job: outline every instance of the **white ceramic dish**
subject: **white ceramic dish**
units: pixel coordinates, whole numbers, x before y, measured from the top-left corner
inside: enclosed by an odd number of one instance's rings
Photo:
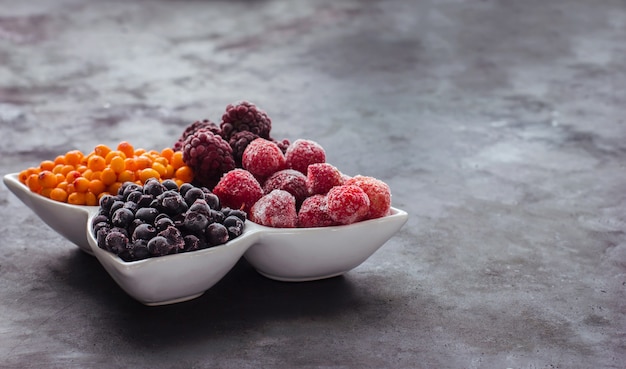
[[[95,256],[120,287],[132,297],[146,305],[161,305],[181,302],[198,297],[220,280],[244,256],[259,273],[269,278],[284,281],[307,281],[333,277],[344,273],[358,266],[375,252],[406,223],[408,216],[406,212],[393,208],[389,216],[344,226],[299,229],[275,228],[266,227],[247,221],[242,235],[226,244],[204,250],[126,262],[117,256],[99,248],[92,234],[91,220],[98,212],[99,207],[77,206],[53,201],[32,192],[18,180],[16,173],[4,176],[4,182],[10,190],[49,226],[85,251]]]
[[[222,245],[196,251],[150,258],[137,261],[126,262],[114,254],[99,248],[96,240],[92,235],[92,226],[90,220],[87,227],[88,239],[94,254],[106,270],[124,291],[137,300],[146,305],[165,305],[190,300],[200,296],[230,271],[242,256],[257,239],[259,235],[259,226],[250,222],[246,222],[244,233],[237,238]]]
[[[318,228],[273,228],[256,225],[261,228],[259,238],[255,243],[244,255],[246,259],[260,274],[275,280],[295,282],[315,280],[337,276],[347,272],[364,262],[401,228],[407,222],[408,214],[403,210],[392,208],[391,214],[385,217],[356,223],[349,225]]]
[[[89,216],[98,212],[99,206],[79,206],[55,201],[34,193],[25,185],[18,180],[18,173],[4,175],[3,181],[9,190],[13,193],[39,217],[40,219],[54,230],[76,245],[82,250],[90,254],[93,254],[90,247],[85,230]]]

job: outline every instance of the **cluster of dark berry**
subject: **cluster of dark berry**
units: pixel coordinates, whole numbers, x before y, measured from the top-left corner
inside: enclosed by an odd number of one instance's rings
[[[188,183],[178,186],[173,180],[166,180],[161,182],[156,179],[148,179],[142,186],[132,182],[126,182],[121,186],[117,195],[106,195],[101,198],[99,213],[92,221],[93,231],[99,247],[116,254],[125,261],[132,261],[158,256],[198,250],[226,243],[242,234],[246,217],[245,212],[228,208],[221,208],[219,198],[205,187],[196,187]]]
[[[185,129],[173,146],[174,151],[183,151],[183,160],[194,172],[194,181],[199,185],[213,188],[219,180],[223,174],[233,169],[242,167],[242,156],[245,149],[251,142],[258,138],[266,139],[275,143],[284,154],[290,143],[288,139],[278,140],[270,137],[272,123],[267,113],[248,101],[242,101],[228,105],[219,125],[207,119],[194,122]]]

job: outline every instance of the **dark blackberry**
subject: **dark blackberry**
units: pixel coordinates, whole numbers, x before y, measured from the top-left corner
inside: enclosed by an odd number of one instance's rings
[[[235,168],[235,163],[230,145],[220,136],[213,133],[207,129],[200,129],[186,139],[182,150],[183,154],[183,161],[194,171],[194,179],[202,186],[213,188],[223,174]]]
[[[214,133],[219,135],[221,134],[221,130],[218,125],[214,123],[207,119],[201,121],[197,121],[187,126],[177,141],[174,143],[173,148],[174,151],[182,151],[186,138],[198,131],[200,129],[208,129]]]
[[[241,160],[244,152],[249,143],[258,138],[260,136],[250,131],[242,131],[240,132],[236,132],[230,137],[229,141],[229,145],[231,146],[236,164],[237,167],[241,167]]]
[[[242,101],[237,103],[228,105],[225,112],[222,117],[222,121],[220,127],[222,131],[221,135],[228,141],[236,132],[249,131],[263,138],[270,139],[271,124],[271,120],[265,112],[252,103],[246,101]]]

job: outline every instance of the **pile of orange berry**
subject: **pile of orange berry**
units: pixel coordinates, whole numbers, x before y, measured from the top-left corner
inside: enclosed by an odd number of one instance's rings
[[[32,167],[19,172],[19,180],[27,186],[32,191],[56,201],[65,202],[76,205],[84,205],[97,206],[102,195],[109,194],[116,195],[122,184],[128,181],[143,185],[147,179],[155,177],[161,181],[168,179],[174,180],[179,186],[184,183],[190,183],[193,179],[193,170],[183,162],[182,152],[167,148],[161,151],[136,149],[128,142],[123,141],[118,144],[115,150],[105,145],[97,145],[92,152],[87,155],[78,150],[69,151],[64,155],[59,155],[53,160],[42,161],[38,167]]]

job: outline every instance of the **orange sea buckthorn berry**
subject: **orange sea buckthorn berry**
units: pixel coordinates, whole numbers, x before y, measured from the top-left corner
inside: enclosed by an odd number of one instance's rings
[[[63,178],[63,180],[58,182],[56,186],[57,189],[61,189],[66,192],[66,196],[67,194],[67,190],[68,184]]]
[[[50,194],[53,189],[54,188],[42,188],[40,194],[45,197],[50,198]]]
[[[139,178],[142,183],[145,183],[148,179],[153,177],[159,179],[160,179],[160,173],[155,170],[151,168],[147,168],[140,171],[140,178]]]
[[[38,178],[39,184],[42,188],[54,188],[57,184],[57,176],[52,172],[48,170],[45,170],[38,174]]]
[[[111,159],[111,160],[109,165],[111,169],[113,169],[115,173],[119,174],[120,173],[125,170],[125,165],[124,161],[125,159],[120,156],[116,156]]]
[[[123,185],[122,184],[121,182],[114,182],[114,183],[108,186],[106,191],[117,196],[119,188]]]
[[[126,156],[127,158],[135,155],[135,150],[133,146],[129,143],[127,141],[123,141],[118,144],[117,149],[119,151],[123,152]]]
[[[137,165],[135,159],[135,157],[128,157],[124,160],[125,164],[125,168],[126,170],[135,171],[137,170]]]
[[[50,191],[49,198],[53,200],[62,202],[66,202],[68,196],[67,192],[63,189],[56,187],[58,188],[55,188]]]
[[[125,170],[120,173],[119,173],[116,180],[120,182],[135,181],[135,172],[129,170]]]
[[[65,165],[66,163],[66,161],[65,156],[61,155],[59,155],[54,159],[54,163],[57,165],[62,164],[60,165]]]
[[[26,181],[30,175],[31,174],[33,174],[28,170],[30,169],[27,169],[23,170],[19,173],[18,178],[21,183],[26,183]]]
[[[167,168],[162,164],[158,162],[154,162],[152,165],[152,169],[156,170],[159,174],[160,178],[163,178],[167,173]]]
[[[75,170],[74,166],[65,164],[61,169],[60,173],[66,176],[71,172]]]
[[[175,170],[185,165],[184,161],[183,160],[183,153],[180,151],[178,151],[173,154],[170,162],[173,166]]]
[[[111,160],[116,157],[121,157],[122,159],[126,159],[126,155],[122,152],[117,150],[111,150],[105,157],[105,159],[106,163],[110,165]]]
[[[90,192],[86,192],[88,193],[85,193],[85,205],[90,206],[94,206],[98,205],[98,201],[97,197],[94,193]]]
[[[25,182],[25,183],[29,188],[32,192],[40,192],[42,188],[40,184],[39,183],[38,174],[33,173],[29,175]]]
[[[182,166],[176,170],[175,173],[175,178],[179,179],[185,183],[189,183],[193,181],[193,171],[190,167],[186,166]]]
[[[165,168],[166,168],[166,173],[164,177],[162,178],[166,179],[170,179],[174,177],[175,173],[174,167],[170,164],[167,164]]]
[[[75,170],[70,170],[66,175],[66,180],[68,183],[72,183],[78,178],[82,176],[81,173]]]
[[[174,153],[173,149],[168,147],[169,148],[165,148],[162,150],[160,155],[164,158],[169,162],[170,162],[172,157]]]
[[[72,193],[76,192],[76,189],[73,183],[73,182],[71,183],[67,183],[67,186],[66,184],[65,189],[68,194],[68,195]]]
[[[86,195],[86,193],[82,192],[74,192],[69,194],[67,198],[67,202],[70,204],[77,205],[85,205]]]
[[[65,155],[66,164],[76,166],[81,163],[81,161],[84,155],[78,150],[70,150],[72,151],[68,151]]]
[[[90,157],[89,157],[87,165],[89,169],[93,170],[94,171],[101,171],[105,168],[107,163],[106,164],[105,158],[99,155],[94,155]]]
[[[145,155],[141,155],[136,157],[135,158],[136,170],[140,170],[151,167],[153,162],[151,158],[149,156]]]
[[[97,195],[105,191],[106,187],[104,183],[100,180],[98,179],[94,179],[89,182],[89,187],[88,191],[93,193]]]
[[[107,186],[111,185],[115,182],[117,181],[117,175],[114,170],[108,167],[101,172],[100,176],[100,180]]]
[[[134,154],[135,156],[139,156],[147,152],[146,151],[146,150],[142,148],[137,148],[139,149],[135,149],[135,153]]]
[[[55,161],[47,160],[45,160],[41,162],[39,168],[42,170],[52,171],[52,169],[57,165],[53,162]]]
[[[75,170],[79,172],[79,173],[83,173],[84,171],[88,169],[88,167],[86,165],[80,164],[77,166],[76,166]]]
[[[74,180],[73,184],[76,191],[77,192],[87,192],[89,188],[90,181],[87,179],[83,177],[79,177]]]
[[[103,144],[98,144],[94,149],[94,154],[99,156],[103,158],[106,157],[106,156],[111,150],[108,146]]]
[[[93,171],[89,168],[82,172],[82,176],[87,179],[90,180],[91,180],[93,175]]]

